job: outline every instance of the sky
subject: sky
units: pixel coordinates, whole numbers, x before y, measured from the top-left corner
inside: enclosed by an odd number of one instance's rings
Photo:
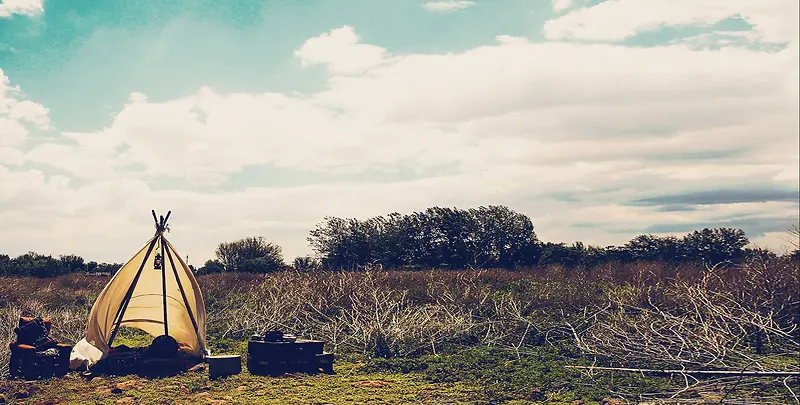
[[[203,265],[220,242],[258,235],[281,246],[286,260],[311,253],[307,234],[327,216],[364,219],[394,212],[406,214],[434,206],[463,208],[501,204],[530,217],[540,240],[619,246],[638,234],[680,235],[709,226],[743,228],[754,245],[783,252],[800,209],[798,110],[798,1],[783,0],[565,0],[387,1],[257,0],[225,1],[0,0],[0,253],[79,254],[91,261],[126,262],[154,233],[150,211],[171,212],[169,238],[190,264]]]

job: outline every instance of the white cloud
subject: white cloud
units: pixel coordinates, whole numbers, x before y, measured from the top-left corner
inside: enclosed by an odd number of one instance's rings
[[[17,121],[9,118],[4,118],[0,115],[0,145],[15,145],[24,141],[27,135],[27,131],[25,127]]]
[[[690,212],[660,212],[654,207],[627,206],[623,203],[647,195],[759,184],[798,188],[798,123],[796,86],[798,69],[792,47],[777,53],[728,46],[714,51],[681,44],[648,48],[604,44],[530,43],[524,38],[498,35],[497,43],[457,53],[393,55],[380,46],[361,43],[353,28],[345,26],[306,41],[295,53],[302,65],[324,65],[331,74],[325,90],[304,97],[275,93],[224,93],[207,88],[174,100],[154,101],[136,92],[108,127],[85,133],[66,133],[58,143],[39,143],[24,155],[25,162],[51,165],[77,177],[72,181],[21,168],[19,153],[0,149],[0,221],[15,231],[0,234],[0,244],[20,252],[42,245],[57,252],[72,251],[102,260],[124,260],[149,232],[149,209],[173,210],[175,241],[180,250],[196,258],[208,258],[219,241],[260,234],[281,244],[289,257],[307,252],[306,233],[326,215],[363,218],[395,211],[408,212],[435,205],[464,207],[502,203],[531,216],[542,238],[603,244],[622,243],[633,235],[613,232],[663,223],[703,223],[724,215],[791,215],[797,206],[775,202],[710,206]],[[402,166],[416,172],[419,178],[392,182],[319,180],[303,186],[259,187],[257,178],[244,190],[222,192],[221,186],[228,176],[246,167],[264,165],[293,171],[347,174],[390,172]],[[179,177],[208,191],[165,190],[156,180],[165,177]],[[583,193],[584,202],[555,201],[553,193]],[[111,235],[103,248],[89,242],[100,235]],[[574,229],[570,225],[600,222],[601,227]],[[447,165],[445,173],[433,176],[425,170]],[[668,23],[684,21],[667,15]]]
[[[769,42],[798,41],[798,15],[800,8],[798,1],[776,0],[707,0],[703,1],[685,0],[609,0],[587,8],[579,9],[561,17],[547,22],[544,27],[544,34],[551,39],[577,39],[611,41],[620,41],[642,32],[651,31],[670,25],[712,24],[723,20],[741,15],[743,19],[755,27],[755,33],[763,40]]]
[[[0,165],[17,166],[23,163],[24,159],[24,154],[17,149],[10,147],[6,147],[0,146]]]
[[[553,0],[552,4],[553,8],[554,11],[559,12],[560,12],[569,8],[572,6],[572,0]]]
[[[10,86],[10,80],[8,76],[4,72],[0,66],[0,114],[7,114],[10,110],[12,106],[16,103],[16,99],[13,98],[12,95],[18,92],[18,87],[14,87]]]
[[[50,123],[48,115],[49,110],[40,104],[27,100],[20,100],[20,96],[21,92],[18,86],[11,86],[9,77],[5,75],[4,71],[0,68],[0,146],[7,146],[18,145],[24,141],[28,135],[28,131],[21,121],[26,121],[30,123],[35,124],[42,129],[48,129]]]
[[[0,4],[0,18],[8,18],[15,14],[30,16],[36,15],[43,12],[43,0],[3,0]]]
[[[524,37],[517,36],[503,35],[497,35],[496,40],[500,43],[506,45],[512,45],[514,44],[521,45],[529,43],[528,38]]]
[[[50,121],[48,116],[49,110],[42,105],[38,103],[27,100],[16,103],[12,108],[9,114],[9,118],[20,121],[24,120],[37,125],[40,129],[48,129],[49,127]]]
[[[474,1],[430,1],[423,4],[423,8],[429,11],[436,12],[452,12],[468,8],[473,6],[477,3]]]
[[[359,39],[351,26],[345,26],[307,40],[294,54],[300,59],[303,66],[321,64],[325,65],[332,74],[357,74],[373,67],[381,62],[386,55],[386,49],[377,46],[358,43]]]

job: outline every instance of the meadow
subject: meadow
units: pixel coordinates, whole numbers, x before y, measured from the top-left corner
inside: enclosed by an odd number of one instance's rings
[[[268,274],[227,273],[198,276],[208,311],[207,336],[213,353],[245,353],[249,335],[272,328],[327,341],[326,350],[336,354],[335,375],[289,375],[278,378],[252,376],[247,373],[212,382],[203,370],[155,380],[138,377],[97,377],[87,383],[76,372],[63,379],[33,382],[1,381],[0,393],[7,402],[32,403],[297,403],[309,404],[399,403],[550,404],[694,403],[798,403],[800,380],[797,375],[763,376],[737,375],[738,370],[800,372],[800,274],[797,261],[786,257],[750,260],[734,266],[714,267],[684,264],[673,266],[662,262],[610,263],[590,268],[538,267],[515,270],[322,271],[304,272],[286,270]],[[108,278],[74,274],[54,278],[0,278],[0,339],[11,342],[16,321],[21,314],[49,316],[54,320],[54,337],[70,343],[81,339],[89,308]],[[683,373],[646,373],[573,368],[579,366],[688,370]],[[119,344],[147,344],[149,337],[126,331]],[[0,371],[7,375],[8,349],[1,352]],[[731,374],[695,375],[690,370],[722,370]]]

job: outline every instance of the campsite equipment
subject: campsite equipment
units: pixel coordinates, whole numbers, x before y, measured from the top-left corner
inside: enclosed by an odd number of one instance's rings
[[[60,343],[49,336],[53,324],[49,318],[33,317],[20,317],[17,326],[14,331],[18,338],[9,345],[11,355],[9,369],[11,379],[21,375],[26,379],[47,378],[67,374],[69,362],[69,356],[72,346]]]
[[[247,367],[251,374],[279,374],[285,372],[317,372],[321,370],[327,373],[333,373],[333,354],[324,352],[324,341],[303,339],[299,339],[292,335],[284,334],[279,331],[268,331],[259,335],[252,335],[248,343]]]
[[[75,345],[70,356],[70,368],[92,367],[110,356],[125,353],[121,359],[123,364],[133,361],[138,357],[150,359],[172,358],[176,351],[185,356],[202,357],[210,354],[206,340],[206,317],[204,300],[198,284],[192,272],[163,233],[169,229],[167,224],[171,211],[159,217],[152,211],[156,229],[155,234],[137,253],[116,272],[100,294],[91,309],[84,338]],[[111,348],[121,326],[139,329],[156,338],[149,349],[132,354],[133,349],[121,347],[119,351]]]
[[[219,377],[238,374],[242,371],[241,362],[241,355],[215,355],[205,357],[209,367],[209,379],[213,380]]]

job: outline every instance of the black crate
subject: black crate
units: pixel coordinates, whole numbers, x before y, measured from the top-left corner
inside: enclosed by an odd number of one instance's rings
[[[278,374],[286,372],[317,372],[321,370],[325,372],[332,372],[333,354],[323,352],[325,342],[317,340],[298,339],[294,341],[273,342],[251,339],[248,343],[247,368],[253,374]]]
[[[288,361],[309,359],[318,354],[323,354],[324,341],[302,340],[298,339],[295,343],[283,342],[272,342],[248,341],[248,355],[260,360],[277,361]]]

